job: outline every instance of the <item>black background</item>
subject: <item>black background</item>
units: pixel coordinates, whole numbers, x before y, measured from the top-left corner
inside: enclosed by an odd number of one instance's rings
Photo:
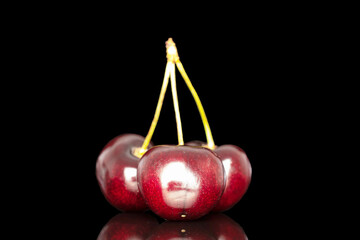
[[[93,240],[108,220],[119,212],[109,205],[101,193],[95,177],[95,165],[97,157],[105,144],[115,136],[125,133],[135,133],[145,136],[152,120],[161,86],[166,63],[165,42],[171,36],[177,45],[180,58],[202,101],[217,145],[228,144],[238,145],[246,151],[253,168],[253,176],[248,192],[236,206],[225,213],[241,225],[250,239],[259,239],[269,237],[287,237],[304,235],[313,226],[309,222],[300,221],[304,216],[316,220],[321,207],[315,196],[321,190],[312,180],[317,173],[313,168],[318,162],[309,163],[314,156],[313,148],[319,148],[318,141],[323,132],[322,113],[329,107],[322,94],[328,85],[320,75],[326,42],[322,37],[321,23],[308,22],[290,14],[276,15],[256,13],[250,17],[234,16],[221,22],[204,19],[190,24],[166,25],[167,19],[149,23],[145,20],[135,23],[133,18],[120,18],[115,14],[83,14],[74,14],[42,17],[28,24],[25,20],[16,43],[22,56],[19,60],[26,64],[20,73],[31,78],[15,90],[27,100],[21,102],[20,115],[15,124],[30,132],[25,137],[36,146],[30,147],[31,155],[36,161],[28,164],[39,171],[32,175],[34,196],[30,197],[45,212],[53,232],[80,238],[87,234]],[[177,71],[177,85],[185,141],[206,140],[201,120],[191,95],[181,77]],[[159,122],[152,140],[156,144],[177,144],[175,117],[169,88],[166,96]],[[64,216],[66,221],[53,221]],[[311,207],[318,209],[308,215]]]

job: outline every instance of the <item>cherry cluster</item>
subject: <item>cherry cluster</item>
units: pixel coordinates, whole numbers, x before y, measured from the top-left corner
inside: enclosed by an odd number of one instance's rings
[[[250,183],[252,171],[251,166],[246,154],[241,148],[234,145],[215,145],[205,113],[199,98],[179,59],[175,44],[170,37],[166,44],[168,60],[165,72],[164,80],[154,118],[146,138],[135,134],[123,134],[111,140],[104,148],[97,159],[96,168],[96,174],[101,190],[108,202],[119,210],[129,212],[133,211],[140,212],[149,209],[162,218],[170,220],[192,220],[197,219],[211,212],[220,212],[230,209],[243,197]],[[176,89],[175,74],[175,63],[193,96],[199,110],[204,126],[208,143],[195,140],[184,144]],[[179,145],[159,145],[155,146],[150,142],[158,120],[169,78],[171,79],[171,84],[178,135]]]

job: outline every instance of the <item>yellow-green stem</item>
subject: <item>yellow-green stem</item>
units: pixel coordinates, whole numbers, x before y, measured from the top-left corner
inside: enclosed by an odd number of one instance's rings
[[[175,62],[178,69],[181,74],[191,93],[195,101],[201,117],[204,127],[207,140],[207,144],[210,149],[215,149],[216,146],[214,142],[209,124],[203,107],[199,97],[188,76],[185,71],[183,66],[179,59],[178,58]]]
[[[156,109],[150,128],[141,148],[137,154],[137,155],[141,157],[147,150],[147,148],[150,142],[157,124],[160,114],[163,103],[169,80],[170,75],[170,71],[172,67],[170,63],[168,62],[166,66],[163,82],[161,90]]]
[[[175,66],[174,62],[169,62],[171,67],[170,72],[171,87],[172,91],[173,101],[175,114],[177,127],[178,143],[180,145],[184,145],[182,127],[180,113],[178,100],[177,93],[176,85],[175,70]]]

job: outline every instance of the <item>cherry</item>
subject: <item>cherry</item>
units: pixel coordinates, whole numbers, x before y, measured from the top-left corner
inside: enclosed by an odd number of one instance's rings
[[[247,236],[241,226],[229,217],[223,214],[211,214],[199,219],[194,221],[188,222],[180,222],[166,221],[159,225],[155,231],[151,235],[149,240],[156,239],[160,239],[164,240],[169,239],[191,239],[198,240],[202,239],[206,240],[211,239],[234,240],[247,240]]]
[[[224,170],[220,160],[212,151],[206,148],[185,146],[156,146],[147,151],[142,157],[138,167],[138,181],[140,190],[150,209],[162,218],[170,220],[191,220],[199,218],[210,212],[217,203],[221,196],[224,189]]]
[[[226,183],[224,192],[221,198],[218,203],[213,210],[213,212],[220,212],[225,211],[233,207],[243,196],[248,188],[251,180],[252,170],[249,160],[246,154],[243,149],[234,145],[221,145],[223,146],[216,147],[213,151],[218,155],[222,162],[224,167],[225,173],[225,177]],[[206,146],[206,143],[199,141],[191,141],[185,145],[194,146]]]
[[[234,145],[221,145],[214,150],[215,152],[220,158],[224,166],[226,178],[226,184],[225,188],[224,193],[220,200],[213,210],[215,212],[219,212],[227,210],[233,207],[243,196],[247,190],[251,180],[252,170],[249,160],[246,154],[243,149]]]
[[[141,147],[144,141],[142,136],[134,134],[123,134],[111,140],[104,148],[97,159],[96,168],[96,176],[102,192],[110,204],[122,211],[143,211],[147,209],[147,206],[139,191],[137,181],[137,168],[140,159],[133,154],[134,149]]]
[[[147,214],[141,213],[120,213],[113,217],[102,229],[97,239],[100,240],[111,240],[134,239],[148,239],[152,232],[159,224],[156,219],[152,216]]]

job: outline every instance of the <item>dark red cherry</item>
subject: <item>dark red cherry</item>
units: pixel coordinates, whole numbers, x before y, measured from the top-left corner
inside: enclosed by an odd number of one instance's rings
[[[224,170],[220,160],[211,150],[201,147],[179,146],[157,146],[152,148],[143,155],[138,167],[138,180],[140,190],[150,209],[162,218],[170,220],[191,220],[199,218],[210,212],[217,203],[221,196],[224,189]]]
[[[147,206],[138,189],[137,176],[137,169],[140,158],[134,156],[132,152],[134,148],[141,147],[144,140],[142,136],[134,134],[124,134],[112,139],[104,148],[97,159],[96,168],[96,176],[102,192],[110,204],[122,211],[143,211],[147,209]]]
[[[141,213],[120,213],[113,217],[102,229],[97,239],[100,240],[113,240],[138,239],[136,240],[148,239],[154,229],[159,225],[156,219],[152,216],[147,214]]]
[[[222,145],[213,150],[220,158],[222,162],[224,167],[225,173],[226,184],[224,192],[221,198],[218,203],[213,210],[215,212],[221,212],[229,209],[235,205],[243,196],[248,188],[251,180],[252,170],[251,165],[247,156],[243,149],[234,145]],[[202,146],[207,145],[203,142],[199,141],[191,141],[185,145],[194,146]]]
[[[226,180],[226,184],[224,193],[220,200],[213,210],[215,212],[219,212],[227,210],[233,207],[244,195],[247,190],[251,180],[252,170],[249,159],[243,149],[234,145],[221,145],[214,150],[215,152],[220,158],[223,164],[225,170]]]

